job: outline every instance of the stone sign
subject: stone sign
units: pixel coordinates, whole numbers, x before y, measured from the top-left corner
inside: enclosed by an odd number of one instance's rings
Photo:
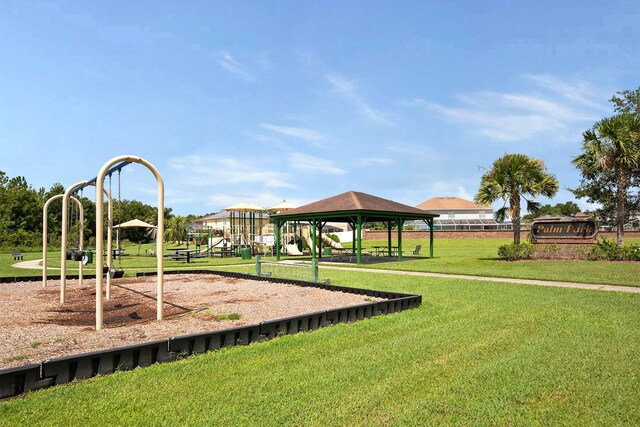
[[[549,218],[542,218],[535,220],[531,227],[532,243],[595,243],[597,239],[597,226],[594,220],[587,218],[559,217],[553,217]]]

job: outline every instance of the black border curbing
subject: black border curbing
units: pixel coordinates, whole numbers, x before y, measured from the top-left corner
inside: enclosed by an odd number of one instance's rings
[[[389,314],[417,307],[422,303],[422,296],[332,285],[310,282],[269,277],[260,277],[248,274],[209,270],[177,270],[164,272],[165,275],[182,274],[212,274],[227,277],[318,288],[331,291],[351,293],[386,299],[381,301],[266,321],[256,324],[202,333],[172,337],[168,339],[45,360],[41,363],[0,370],[0,399],[7,399],[26,392],[73,381],[151,365],[229,347],[254,343],[300,332],[305,332],[340,323],[349,323],[379,315]],[[41,281],[41,277],[27,277],[16,281]],[[157,273],[138,273],[136,277],[155,276]],[[0,277],[0,283],[9,283]]]
[[[43,280],[42,276],[10,276],[6,277],[0,277],[0,283],[7,283],[28,282],[41,281]],[[61,275],[48,275],[46,280],[61,280]],[[83,274],[83,278],[88,279],[95,278],[95,274],[87,275],[89,274]],[[79,275],[67,275],[66,278],[69,279],[78,279]]]

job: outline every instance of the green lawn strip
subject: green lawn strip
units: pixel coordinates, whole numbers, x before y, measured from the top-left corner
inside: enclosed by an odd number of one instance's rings
[[[161,425],[416,425],[433,424],[552,425],[638,425],[640,416],[637,398],[640,393],[640,366],[637,355],[640,348],[640,295],[462,280],[387,276],[364,273],[333,271],[332,283],[423,295],[423,305],[417,309],[277,339],[272,341],[220,351],[180,361],[36,392],[20,398],[0,403],[0,425],[96,425],[100,424]]]
[[[363,264],[362,268],[387,269],[496,277],[530,279],[631,286],[637,286],[638,262],[547,261],[526,261],[510,262],[502,261],[497,258],[497,247],[510,241],[509,239],[446,239],[435,241],[435,259],[406,256],[406,261],[400,262]],[[210,268],[239,264],[253,264],[255,260],[243,260],[237,256],[230,258],[205,258],[195,259],[190,263],[165,259],[165,269],[187,269]],[[122,262],[115,261],[114,265],[125,270],[126,275],[133,275],[137,271],[151,271],[155,269],[156,258],[147,256],[128,256],[122,258]],[[27,276],[41,274],[41,270],[28,270],[11,267],[14,262],[9,254],[0,254],[0,276]],[[421,256],[428,255],[428,241],[418,240],[403,240],[403,246],[412,249],[417,244],[422,244]],[[59,252],[50,252],[49,257],[49,266],[56,267],[60,266]],[[386,240],[364,241],[365,250],[377,245],[384,245]],[[25,259],[41,259],[41,253],[25,253]],[[69,274],[77,273],[77,263],[68,263]],[[136,254],[138,250],[137,245],[125,248],[128,253]],[[640,239],[626,239],[627,244],[639,244]],[[89,266],[86,273],[90,274],[93,270]],[[50,274],[56,274],[53,269]],[[269,257],[264,259],[275,260]]]
[[[368,268],[470,275],[493,277],[531,279],[630,286],[637,286],[637,273],[639,264],[635,262],[556,261],[525,261],[507,262],[497,258],[497,246],[511,242],[507,239],[450,239],[435,241],[434,259],[406,256],[403,262],[395,262],[364,264],[359,267]],[[421,256],[428,256],[428,241],[405,240],[402,247],[413,248],[417,244],[422,244]],[[386,241],[365,241],[365,250],[375,245],[385,245]],[[626,244],[640,244],[640,239],[626,239]]]
[[[247,260],[243,260],[239,257],[230,257],[226,258],[193,258],[189,264],[184,261],[173,260],[169,258],[164,259],[164,266],[165,270],[188,269],[214,269],[218,266],[238,264],[255,264],[255,259]],[[123,256],[121,261],[115,259],[113,264],[115,268],[122,268],[127,276],[135,275],[136,272],[151,271],[155,271],[157,261],[156,257],[148,256]],[[42,274],[42,268],[34,269],[28,269],[12,267],[15,262],[10,254],[0,254],[0,277],[14,277],[37,276]],[[60,268],[60,252],[49,252],[47,266],[53,268]],[[78,274],[78,262],[74,261],[67,261],[67,274]],[[42,259],[42,253],[24,253],[24,260],[29,260]],[[90,264],[83,267],[84,274],[95,274],[95,264]],[[61,274],[59,270],[52,269],[47,272],[51,275]]]

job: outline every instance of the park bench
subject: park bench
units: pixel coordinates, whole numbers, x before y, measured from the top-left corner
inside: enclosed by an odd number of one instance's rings
[[[12,250],[11,253],[12,257],[13,255],[13,260],[23,260],[23,256],[19,250]]]

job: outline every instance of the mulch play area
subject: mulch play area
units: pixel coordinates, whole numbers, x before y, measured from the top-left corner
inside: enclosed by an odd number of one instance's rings
[[[258,323],[267,320],[366,303],[376,299],[366,296],[293,285],[207,275],[164,275],[164,321],[156,322],[156,277],[127,278],[114,280],[112,287],[112,298],[104,304],[105,328],[101,331],[95,331],[95,279],[85,279],[81,287],[76,280],[67,280],[67,304],[59,304],[59,281],[49,280],[47,288],[42,288],[42,282],[0,283],[0,369],[35,363],[51,358],[134,344],[181,335],[210,331]]]

